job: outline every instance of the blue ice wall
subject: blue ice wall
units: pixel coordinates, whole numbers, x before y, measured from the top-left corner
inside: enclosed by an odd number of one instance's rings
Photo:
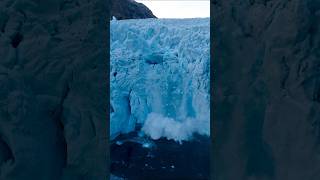
[[[110,75],[111,83],[111,139],[120,133],[126,133],[134,130],[138,123],[142,126],[142,132],[154,139],[162,137],[179,141],[190,139],[195,132],[204,135],[209,135],[210,123],[209,108],[210,46],[210,25],[209,18],[202,19],[155,19],[111,21],[111,71]]]

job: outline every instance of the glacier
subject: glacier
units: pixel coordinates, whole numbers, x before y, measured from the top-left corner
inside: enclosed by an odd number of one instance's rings
[[[195,18],[193,19],[148,19],[114,20],[110,21],[110,86],[111,92],[110,113],[110,135],[111,139],[122,133],[128,133],[134,131],[141,131],[141,133],[154,139],[165,138],[181,142],[182,141],[191,139],[194,133],[202,135],[210,135],[210,83],[210,18]]]

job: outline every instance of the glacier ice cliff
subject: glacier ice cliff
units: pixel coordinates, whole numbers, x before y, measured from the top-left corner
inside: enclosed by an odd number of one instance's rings
[[[193,132],[205,135],[209,135],[210,131],[209,100],[210,54],[209,56],[210,42],[209,18],[201,19],[155,19],[133,20],[111,21],[110,44],[111,52],[110,56],[111,62],[110,79],[111,87],[111,118],[110,127],[111,139],[121,133],[127,133],[136,129],[141,125],[144,133],[155,139],[162,137],[179,141],[186,140],[192,137]]]

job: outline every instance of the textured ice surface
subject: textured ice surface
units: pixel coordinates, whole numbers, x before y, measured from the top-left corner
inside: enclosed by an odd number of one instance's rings
[[[155,19],[111,21],[111,71],[110,75],[111,83],[111,139],[120,133],[127,133],[134,130],[137,124],[141,124],[143,132],[155,139],[162,137],[179,141],[189,139],[193,133],[197,133],[205,135],[209,135],[210,122],[209,113],[209,75],[210,63],[209,50],[210,44],[209,31],[209,18],[202,19]]]

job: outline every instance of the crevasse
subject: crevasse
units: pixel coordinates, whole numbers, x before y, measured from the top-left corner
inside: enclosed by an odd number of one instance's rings
[[[210,135],[210,130],[209,82],[210,72],[210,55],[209,18],[204,18],[200,19],[155,19],[111,21],[111,30],[110,34],[111,48],[111,70],[110,74],[111,86],[111,114],[110,131],[112,139],[121,133],[127,133],[136,130],[137,125],[141,125],[141,131],[152,138],[157,139],[164,137],[178,141],[187,140],[191,138],[194,133],[205,135]]]

